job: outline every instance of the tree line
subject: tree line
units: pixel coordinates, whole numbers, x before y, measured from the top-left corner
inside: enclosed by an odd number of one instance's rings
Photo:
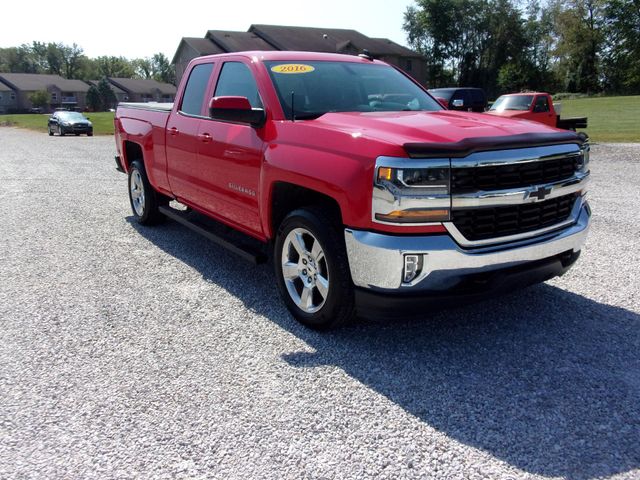
[[[175,84],[175,69],[166,56],[162,53],[157,53],[150,57],[144,58],[128,59],[121,56],[101,56],[94,58],[87,57],[81,47],[76,44],[68,45],[61,43],[34,42],[30,44],[24,44],[17,47],[0,48],[0,72],[25,73],[56,74],[68,79],[95,80],[106,77],[154,79],[161,82]]]
[[[492,98],[499,94],[527,89],[592,94],[640,94],[640,0],[529,0],[525,2],[513,0],[416,0],[416,5],[408,8],[404,15],[404,27],[411,47],[425,55],[428,65],[429,87],[452,86],[470,86],[483,87]]]

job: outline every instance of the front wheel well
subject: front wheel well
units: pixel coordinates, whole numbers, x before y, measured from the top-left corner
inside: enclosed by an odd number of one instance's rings
[[[277,182],[273,185],[271,200],[271,226],[274,237],[283,219],[291,212],[302,207],[316,206],[322,208],[329,217],[338,225],[342,225],[342,217],[340,207],[337,201],[333,198],[317,191],[286,182]]]

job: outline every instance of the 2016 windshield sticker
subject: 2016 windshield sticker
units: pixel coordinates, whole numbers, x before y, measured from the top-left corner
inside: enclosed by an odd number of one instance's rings
[[[276,73],[287,74],[301,74],[313,72],[315,69],[313,66],[304,64],[282,64],[271,67],[271,71]]]

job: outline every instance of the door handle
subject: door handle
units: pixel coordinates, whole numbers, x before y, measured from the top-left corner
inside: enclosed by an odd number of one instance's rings
[[[203,134],[199,134],[198,137],[203,143],[207,143],[211,142],[212,138],[210,134],[208,133],[201,133]]]
[[[170,135],[175,136],[179,134],[179,130],[175,127],[173,127],[169,129],[169,133]]]

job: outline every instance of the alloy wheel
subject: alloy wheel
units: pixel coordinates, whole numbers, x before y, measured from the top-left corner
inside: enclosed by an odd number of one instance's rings
[[[320,310],[325,303],[329,292],[330,276],[327,261],[322,246],[315,236],[308,230],[304,228],[295,228],[286,236],[282,249],[282,273],[287,290],[294,303],[304,312],[311,314]]]

